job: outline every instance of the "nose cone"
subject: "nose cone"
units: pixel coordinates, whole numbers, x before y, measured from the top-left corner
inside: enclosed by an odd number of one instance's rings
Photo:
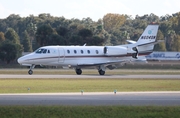
[[[27,66],[31,65],[33,61],[29,61],[29,59],[32,59],[33,55],[33,53],[29,54],[28,54],[19,58],[18,58],[17,62],[21,65],[23,65]]]
[[[20,64],[24,63],[23,62],[23,58],[21,57],[19,58],[18,58],[17,62]]]

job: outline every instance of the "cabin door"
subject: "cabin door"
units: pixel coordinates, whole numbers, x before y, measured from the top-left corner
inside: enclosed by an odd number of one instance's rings
[[[60,63],[64,62],[64,57],[65,57],[64,53],[65,53],[63,48],[59,48],[59,61]]]

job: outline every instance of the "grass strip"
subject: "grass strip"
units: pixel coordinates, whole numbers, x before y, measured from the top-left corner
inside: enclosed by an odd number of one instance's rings
[[[52,118],[100,118],[178,118],[180,115],[180,106],[0,106],[0,117],[3,118]]]
[[[0,93],[41,93],[62,92],[79,92],[82,90],[85,92],[112,92],[117,89],[117,92],[126,91],[176,91],[180,91],[180,80],[173,80],[149,79],[99,79],[76,79],[72,78],[74,79],[0,79]]]

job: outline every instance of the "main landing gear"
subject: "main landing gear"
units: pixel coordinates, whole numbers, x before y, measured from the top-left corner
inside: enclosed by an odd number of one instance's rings
[[[33,70],[31,69],[34,69],[35,65],[31,65],[30,68],[30,70],[28,72],[29,75],[32,75],[33,74]]]
[[[82,74],[82,70],[80,69],[75,69],[77,75],[81,75]],[[100,75],[104,75],[105,74],[105,70],[104,72],[101,68],[101,70],[98,70],[99,74]]]
[[[105,74],[105,70],[104,72],[101,68],[98,72],[99,72],[99,75],[104,75]]]
[[[105,73],[106,68],[105,67],[104,65],[100,65],[98,68],[99,75],[104,75]]]
[[[104,66],[102,65],[98,67],[99,76],[100,75],[104,75],[105,74],[105,70],[106,70]],[[81,68],[75,68],[75,71],[77,75],[81,75],[82,73],[82,72]]]
[[[81,75],[82,74],[82,70],[81,69],[77,69],[75,70],[77,75]]]

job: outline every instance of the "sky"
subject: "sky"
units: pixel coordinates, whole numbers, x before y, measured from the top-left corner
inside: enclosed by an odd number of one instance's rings
[[[63,16],[68,19],[75,18],[81,19],[89,17],[93,20],[96,21],[101,18],[108,13],[124,14],[131,15],[134,19],[136,15],[142,16],[146,14],[150,14],[152,13],[160,17],[160,16],[164,16],[167,14],[171,15],[175,13],[180,12],[180,0],[0,0],[0,19],[2,19],[7,18],[10,14],[14,14],[19,15],[22,17],[26,17],[30,15],[38,16],[40,14],[44,13],[48,13],[52,16],[56,16],[59,17]]]

